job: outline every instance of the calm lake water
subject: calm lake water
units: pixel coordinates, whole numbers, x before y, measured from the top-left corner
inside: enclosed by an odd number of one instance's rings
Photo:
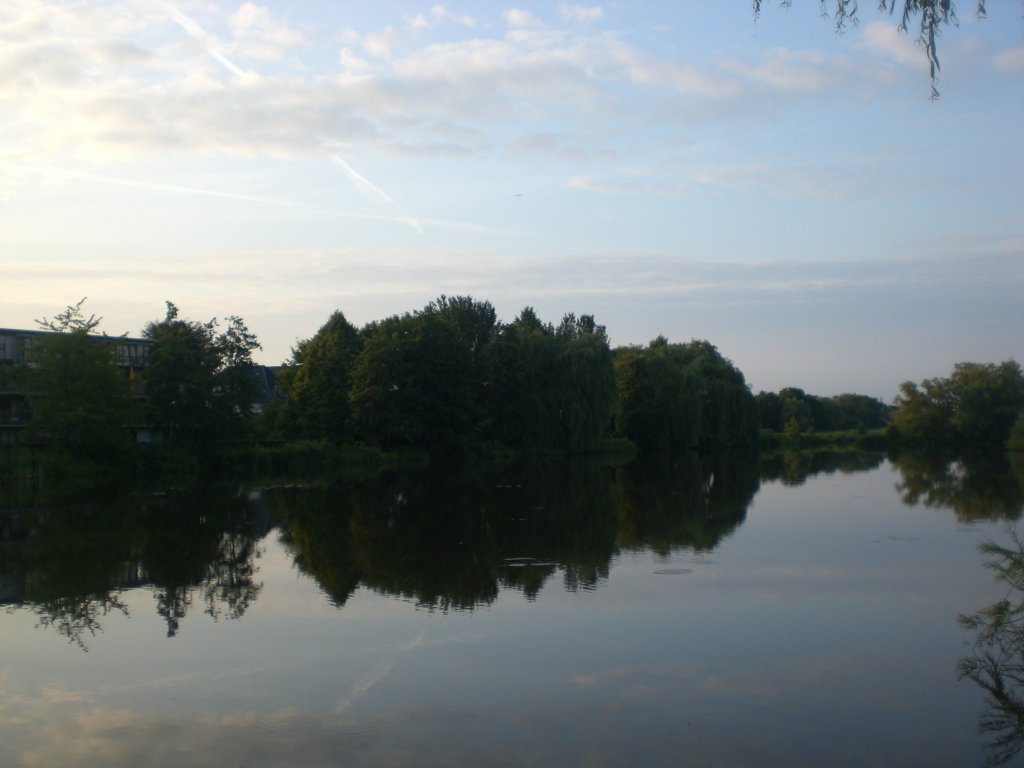
[[[975,652],[974,637],[957,620],[1013,593],[984,566],[983,541],[1011,544],[1024,498],[1021,484],[1009,470],[922,461],[898,467],[880,459],[834,457],[753,462],[725,459],[619,468],[553,463],[488,473],[386,478],[369,483],[170,492],[67,505],[23,505],[0,513],[0,765],[5,766],[844,766],[972,766],[1014,755],[1013,722],[1000,730],[991,695],[970,678],[960,679],[957,664]]]

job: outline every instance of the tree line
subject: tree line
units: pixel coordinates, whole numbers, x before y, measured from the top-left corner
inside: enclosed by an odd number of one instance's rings
[[[493,305],[468,296],[440,297],[420,310],[386,318],[357,329],[337,310],[311,339],[299,342],[279,379],[281,397],[269,411],[270,429],[288,439],[362,440],[387,449],[422,448],[432,452],[458,452],[475,443],[493,443],[528,452],[587,453],[597,451],[610,436],[626,437],[640,448],[661,449],[713,448],[757,445],[758,428],[753,397],[740,372],[707,341],[673,344],[660,336],[648,346],[611,349],[605,328],[590,315],[566,314],[557,325],[542,321],[531,307],[524,308],[511,323],[499,322]]]
[[[387,451],[421,450],[432,455],[452,455],[490,446],[526,453],[592,453],[607,449],[614,438],[648,453],[756,447],[763,431],[795,434],[874,430],[901,444],[958,446],[982,444],[1024,446],[1024,378],[1016,361],[993,364],[960,363],[950,377],[904,383],[893,405],[862,395],[814,396],[794,387],[753,395],[742,373],[708,341],[672,342],[660,335],[647,344],[611,348],[606,329],[590,315],[565,314],[557,325],[542,320],[530,306],[509,322],[501,322],[491,302],[444,294],[421,309],[355,327],[338,309],[311,338],[299,341],[279,373],[271,401],[257,408],[254,353],[261,345],[239,316],[201,322],[184,319],[169,301],[164,319],[147,323],[141,337],[150,344],[145,365],[138,368],[143,391],[116,366],[112,350],[120,339],[97,335],[98,317],[85,317],[81,302],[39,325],[48,332],[32,342],[32,364],[21,372],[33,413],[32,434],[36,441],[98,457],[129,450],[127,424],[151,429],[163,445],[202,457],[241,440],[312,441],[341,445],[360,443]]]

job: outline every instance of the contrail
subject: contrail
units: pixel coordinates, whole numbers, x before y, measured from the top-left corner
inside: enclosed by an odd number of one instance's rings
[[[82,174],[80,177],[117,185],[172,192],[216,197],[244,201],[293,207],[303,205],[294,201],[276,198],[263,197],[191,187],[148,181],[138,181],[96,174]]]
[[[215,39],[204,30],[193,20],[172,6],[168,5],[165,7],[169,16],[185,30],[192,38],[203,42],[208,53],[232,73],[239,77],[243,77],[246,73],[222,54],[217,47]]]
[[[76,177],[105,183],[171,193],[196,195],[285,207],[302,208],[318,213],[361,219],[400,222],[409,226],[422,235],[423,227],[417,219],[409,216],[361,213],[357,212],[342,212],[309,204],[303,201],[250,195],[157,182],[132,180],[97,174],[78,174]]]
[[[394,202],[387,194],[357,172],[340,156],[335,154],[330,157],[344,170],[355,187],[363,196],[372,201],[379,204],[393,204]]]

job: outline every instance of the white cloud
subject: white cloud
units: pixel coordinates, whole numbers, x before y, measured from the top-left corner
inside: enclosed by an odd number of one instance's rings
[[[760,61],[754,63],[734,62],[729,65],[731,69],[751,80],[782,90],[791,91],[817,91],[833,85],[837,81],[835,61],[824,54],[814,51],[792,51],[784,49],[775,49],[763,55]]]
[[[830,165],[770,165],[766,164],[698,169],[690,174],[693,181],[707,185],[741,191],[769,191],[784,198],[837,199],[849,198],[859,193],[871,193],[876,180],[870,164],[859,164],[855,167]]]
[[[431,8],[430,14],[436,19],[441,20],[449,20],[455,23],[468,28],[472,28],[477,26],[477,21],[473,16],[466,14],[461,15],[452,13],[443,5],[436,5]]]
[[[399,30],[393,26],[389,25],[379,32],[366,35],[363,39],[363,45],[366,51],[372,55],[379,58],[389,58],[391,55],[391,49],[400,36]]]
[[[883,56],[899,64],[925,70],[928,68],[927,60],[917,40],[906,33],[900,33],[895,23],[876,21],[867,25],[863,30],[860,36],[859,43],[860,47]]]
[[[349,48],[345,47],[339,53],[339,63],[343,71],[348,74],[353,74],[364,73],[370,70],[371,64],[367,61],[359,57]]]
[[[993,58],[993,64],[997,70],[1007,73],[1017,73],[1024,72],[1024,45],[1003,51]]]
[[[595,61],[595,67],[603,63],[612,65],[609,71],[603,72],[606,76],[612,77],[615,71],[626,74],[629,80],[637,84],[674,89],[678,91],[702,93],[711,96],[719,96],[735,94],[738,89],[736,84],[731,78],[725,78],[696,67],[678,65],[670,61],[644,54],[613,38],[606,40],[602,52],[602,56]]]
[[[516,28],[544,27],[544,23],[534,15],[528,11],[516,8],[513,8],[502,11],[502,16],[508,26]]]
[[[604,16],[604,9],[600,6],[571,5],[563,3],[559,7],[559,14],[563,20],[584,23],[592,23],[601,20]]]
[[[640,178],[633,174],[628,174],[629,178],[619,178],[615,180],[601,179],[580,175],[570,177],[566,183],[567,188],[596,193],[611,195],[628,195],[659,196],[678,195],[686,192],[688,188],[684,184]]]
[[[243,56],[263,60],[279,60],[289,48],[305,44],[306,40],[301,33],[289,27],[284,21],[274,18],[269,9],[245,1],[229,19],[229,25],[235,37],[234,50]]]

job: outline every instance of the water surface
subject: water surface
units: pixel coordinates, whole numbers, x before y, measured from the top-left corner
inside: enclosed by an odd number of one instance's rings
[[[483,474],[384,478],[372,483],[173,492],[5,511],[0,559],[0,764],[84,766],[572,765],[967,766],[993,759],[993,729],[978,729],[992,697],[957,671],[975,639],[956,620],[1008,594],[983,565],[980,541],[1010,542],[1022,491],[1012,474],[986,480],[958,465],[904,465],[852,457],[838,462],[712,460],[618,468],[556,463]]]

